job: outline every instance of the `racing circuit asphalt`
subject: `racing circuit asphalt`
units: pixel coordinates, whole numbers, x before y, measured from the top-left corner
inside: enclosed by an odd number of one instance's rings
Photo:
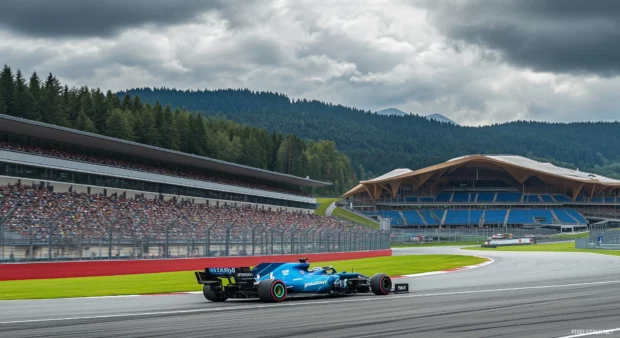
[[[441,253],[479,255],[493,258],[496,262],[483,267],[451,273],[393,280],[398,283],[409,282],[411,292],[405,295],[371,296],[367,295],[333,299],[293,300],[278,304],[265,304],[257,301],[231,300],[224,303],[209,303],[199,294],[193,294],[52,300],[8,301],[0,302],[0,337],[16,337],[305,337],[566,337],[575,334],[574,330],[617,330],[613,333],[590,336],[597,337],[620,335],[620,257],[583,253],[465,251],[450,247],[429,247],[409,249],[394,249],[394,255],[417,253],[432,254]]]

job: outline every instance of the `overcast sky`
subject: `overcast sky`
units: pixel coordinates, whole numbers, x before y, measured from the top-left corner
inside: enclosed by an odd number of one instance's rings
[[[35,70],[40,74],[55,73],[63,83],[117,90],[133,87],[168,87],[201,89],[236,88],[282,92],[293,98],[317,99],[375,111],[392,107],[419,114],[441,113],[460,123],[478,125],[522,119],[551,121],[620,120],[620,1],[546,0],[482,1],[364,1],[360,0],[318,1],[294,1],[92,0],[1,0],[0,5],[0,61],[29,75]]]

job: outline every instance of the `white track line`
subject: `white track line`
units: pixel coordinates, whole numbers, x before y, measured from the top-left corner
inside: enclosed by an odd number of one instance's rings
[[[611,335],[614,333],[612,332],[620,331],[620,328],[614,328],[616,329],[598,330],[583,330],[586,331],[590,331],[583,333],[574,335],[558,337],[559,338],[572,338],[589,336],[596,335]]]
[[[137,313],[119,314],[76,317],[54,318],[49,318],[0,322],[0,325],[5,324],[36,323],[41,322],[66,321],[73,320],[98,319],[130,317],[156,315],[194,313],[217,312],[277,307],[294,306],[307,306],[327,304],[333,304],[332,300],[327,301],[317,301],[286,303],[263,305],[230,306],[200,309],[166,311]],[[339,303],[352,302],[379,301],[380,300],[396,300],[404,298],[410,298],[431,297],[455,295],[497,292],[514,291],[537,289],[556,288],[597,285],[610,284],[620,284],[620,280],[615,281],[608,281],[569,284],[523,287],[483,290],[462,291],[458,292],[438,293],[421,294],[399,295],[394,297],[351,298],[338,300]]]

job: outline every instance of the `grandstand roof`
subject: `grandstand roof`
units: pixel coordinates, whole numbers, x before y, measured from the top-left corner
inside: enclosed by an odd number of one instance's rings
[[[444,174],[463,166],[487,167],[503,169],[511,176],[521,183],[534,176],[550,184],[565,184],[571,187],[575,196],[584,188],[592,193],[620,188],[620,181],[599,175],[560,167],[547,163],[535,161],[521,156],[509,155],[482,155],[478,154],[455,158],[439,164],[413,171],[406,169],[398,169],[373,179],[364,181],[343,195],[346,197],[366,192],[373,198],[378,198],[382,190],[386,190],[395,192],[403,181],[411,182],[419,187],[433,177],[437,178]]]
[[[87,147],[153,159],[165,162],[171,162],[189,166],[254,178],[302,186],[320,187],[330,185],[331,183],[319,181],[247,166],[219,160],[202,156],[194,155],[153,146],[95,134],[64,127],[19,118],[0,114],[0,131],[2,131],[59,142],[82,145]]]

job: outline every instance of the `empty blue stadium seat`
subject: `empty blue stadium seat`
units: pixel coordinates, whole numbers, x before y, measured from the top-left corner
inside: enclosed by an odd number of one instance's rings
[[[613,203],[615,202],[615,198],[613,197],[605,197],[604,202],[607,203]]]
[[[484,214],[484,224],[503,224],[506,214],[507,210],[503,209],[499,209],[501,210],[487,210]]]
[[[578,222],[567,213],[568,209],[555,209],[553,210],[559,221],[563,224],[577,224]]]
[[[405,217],[407,226],[408,225],[424,225],[424,223],[417,212],[415,211],[408,210],[406,211],[402,211],[402,213]]]
[[[531,203],[536,203],[541,202],[541,200],[538,195],[526,195],[524,199],[524,202]],[[551,197],[549,196],[548,196],[549,198]]]
[[[470,193],[455,192],[453,197],[452,202],[469,202],[470,200]]]
[[[383,211],[379,211],[379,215],[383,216],[382,217],[391,219],[391,224],[394,225],[404,225],[402,218],[398,212],[399,211],[393,211],[381,210]]]
[[[420,202],[434,202],[434,198],[432,197],[419,197]]]
[[[447,193],[441,192],[443,193],[439,193],[439,195],[437,197],[437,201],[440,202],[449,202],[452,194],[451,193]]]
[[[543,194],[545,195],[540,195],[541,200],[544,202],[554,202],[554,201],[551,195]]]
[[[494,200],[497,202],[520,202],[521,200],[521,193],[500,192],[498,193],[497,194],[497,198]]]
[[[554,195],[555,200],[559,202],[571,202],[572,200],[566,196],[564,195]]]
[[[478,194],[477,202],[491,202],[494,200],[495,194],[496,193],[482,192]]]
[[[533,223],[533,220],[530,209],[512,209],[510,211],[508,219],[507,224],[529,224]]]
[[[412,203],[418,202],[418,200],[417,196],[409,196],[405,198],[405,201],[408,202],[414,202]]]
[[[482,215],[483,210],[475,210],[463,209],[461,210],[448,210],[444,224],[447,225],[474,225],[478,224]]]
[[[539,220],[540,224],[552,224],[553,222],[553,215],[550,209],[531,209],[531,214],[535,221]]]
[[[441,220],[441,217],[437,218],[434,214],[433,211],[435,210],[421,210],[421,213],[425,220],[427,225],[439,225]]]
[[[579,224],[587,224],[587,221],[580,213],[573,209],[566,209],[565,212],[571,216],[575,219],[576,219]]]

